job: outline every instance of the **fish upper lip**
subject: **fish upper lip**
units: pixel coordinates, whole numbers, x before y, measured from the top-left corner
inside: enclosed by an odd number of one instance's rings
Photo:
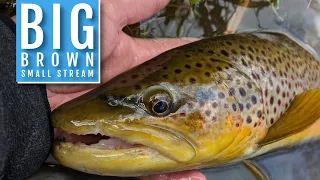
[[[95,133],[89,132],[84,134],[99,134],[119,139],[124,141],[130,144],[139,144],[157,151],[161,154],[165,156],[178,162],[188,162],[192,160],[196,155],[196,148],[194,143],[188,138],[172,129],[161,126],[156,125],[144,124],[122,123],[107,121],[109,122],[96,122],[95,126],[99,129]],[[78,135],[83,135],[84,133],[76,133],[77,126],[74,126],[73,132],[70,132],[62,127],[60,129],[68,133],[72,133]],[[58,126],[54,128],[59,128]]]

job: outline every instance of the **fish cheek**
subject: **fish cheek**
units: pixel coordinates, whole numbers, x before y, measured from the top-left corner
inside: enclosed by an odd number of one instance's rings
[[[197,161],[210,163],[214,163],[218,164],[222,162],[226,158],[219,155],[228,148],[234,141],[238,135],[241,131],[241,127],[234,126],[237,120],[233,115],[226,116],[224,119],[219,119],[219,121],[205,121],[203,114],[199,113],[191,113],[188,117],[184,119],[184,124],[187,128],[188,133],[188,137],[194,144],[197,150]]]

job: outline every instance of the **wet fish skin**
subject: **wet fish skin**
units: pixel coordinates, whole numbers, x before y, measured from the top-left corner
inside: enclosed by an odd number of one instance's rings
[[[53,126],[69,133],[80,134],[99,133],[124,140],[133,144],[142,144],[146,147],[116,150],[96,149],[89,146],[78,146],[66,142],[56,144],[54,148],[54,156],[61,164],[78,170],[101,175],[133,176],[214,166],[242,159],[255,152],[257,143],[265,136],[267,131],[281,116],[287,110],[295,96],[307,90],[320,88],[320,63],[309,53],[286,36],[275,33],[261,33],[257,32],[229,35],[203,40],[171,50],[117,77],[95,90],[75,100],[63,105],[52,113]],[[153,105],[154,95],[164,101],[170,109],[163,114],[155,114]]]

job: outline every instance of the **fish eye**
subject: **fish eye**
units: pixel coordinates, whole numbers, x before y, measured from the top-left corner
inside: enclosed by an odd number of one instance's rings
[[[154,116],[162,117],[167,115],[170,114],[173,104],[172,102],[172,98],[168,91],[162,87],[162,88],[158,86],[157,87],[153,87],[147,90],[144,94],[143,98],[143,102],[145,106],[148,113]]]
[[[171,99],[167,96],[169,95],[163,94],[157,94],[151,97],[150,96],[150,100],[147,106],[145,107],[148,107],[148,111],[153,115],[160,116],[164,116],[170,113],[171,101]]]
[[[153,112],[161,114],[162,113],[166,112],[168,110],[168,106],[167,102],[163,101],[159,101],[155,103],[152,103],[152,110]]]

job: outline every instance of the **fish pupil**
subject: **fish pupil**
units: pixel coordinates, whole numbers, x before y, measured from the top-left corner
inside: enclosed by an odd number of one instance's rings
[[[166,112],[168,108],[168,104],[164,101],[160,101],[158,102],[154,105],[153,109],[155,113],[159,113],[160,114]]]

